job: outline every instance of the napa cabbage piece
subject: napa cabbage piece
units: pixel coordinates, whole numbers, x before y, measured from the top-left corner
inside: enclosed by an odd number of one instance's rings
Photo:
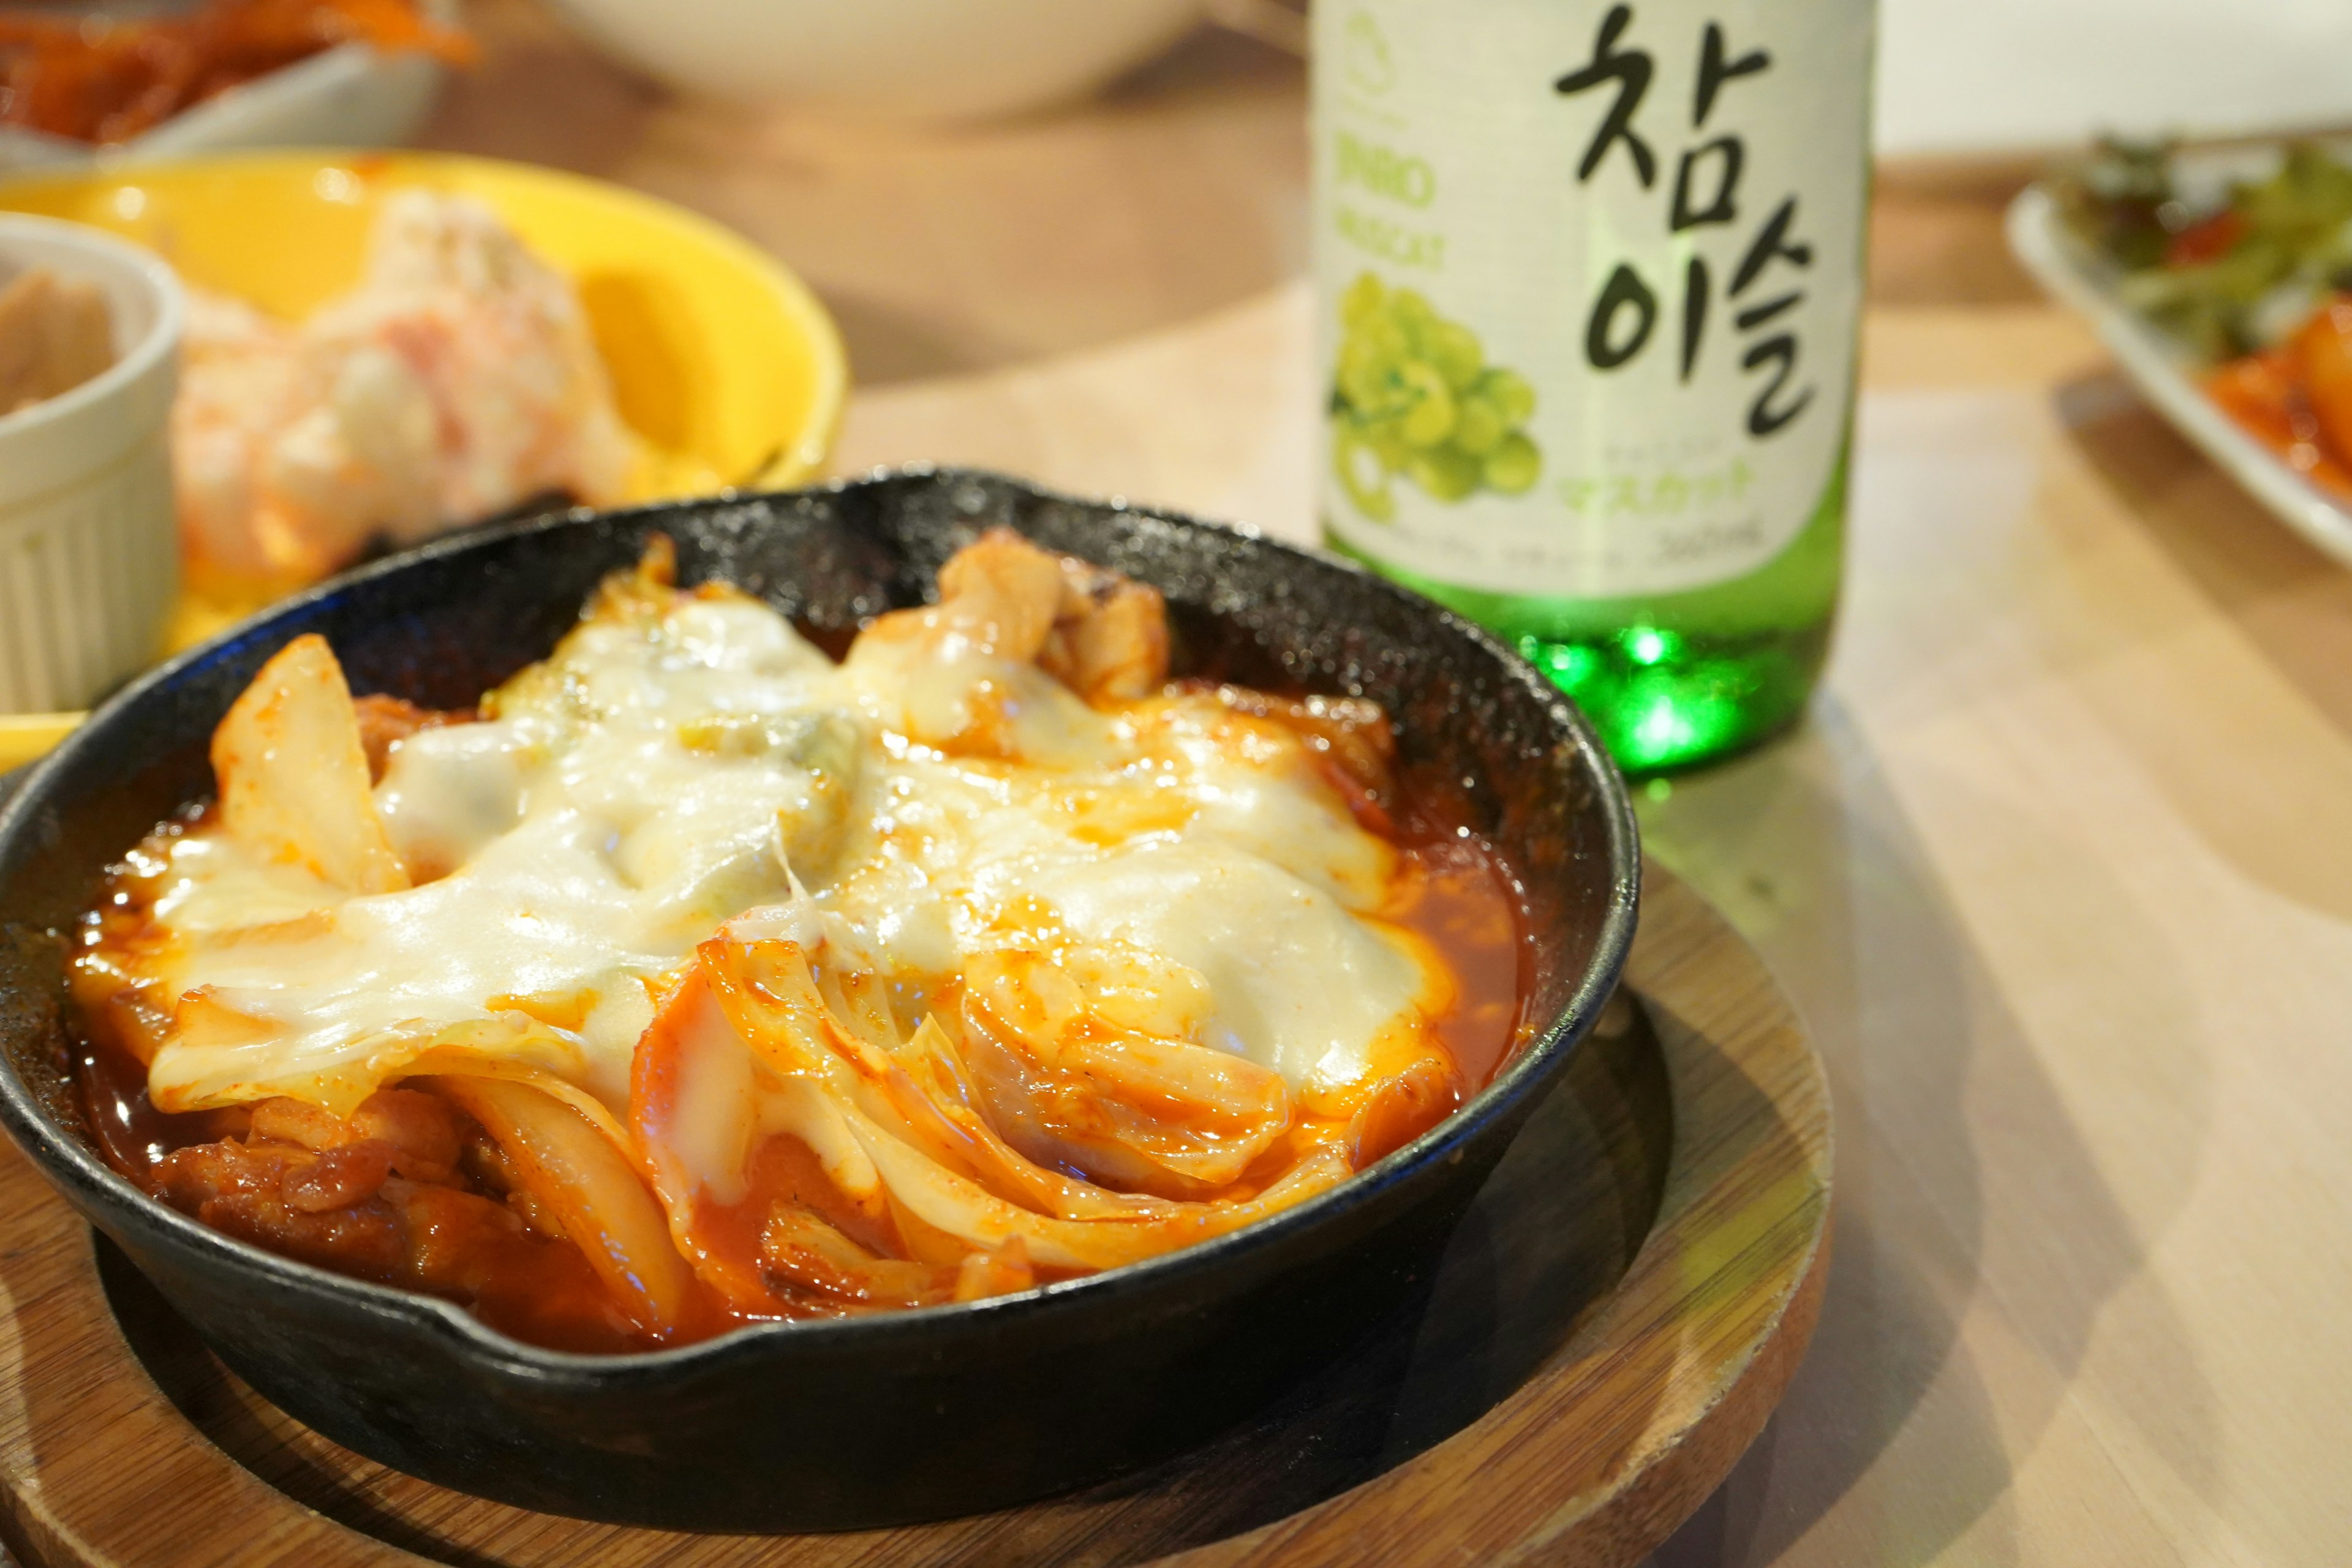
[[[353,703],[340,665],[323,637],[310,633],[293,639],[262,668],[215,731],[211,755],[218,782],[221,822],[228,837],[262,863],[294,868],[337,889],[362,894],[394,893],[411,886],[407,871],[392,849],[370,794],[369,772]]]

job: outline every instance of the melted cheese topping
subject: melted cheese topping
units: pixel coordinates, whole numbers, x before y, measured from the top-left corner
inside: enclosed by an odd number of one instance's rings
[[[465,1057],[550,1073],[620,1111],[656,991],[730,917],[804,921],[812,916],[885,975],[908,1029],[979,953],[1047,946],[1071,963],[1145,962],[1208,1007],[1184,1023],[1192,1039],[1249,1058],[1313,1098],[1364,1079],[1384,1036],[1420,1026],[1447,991],[1442,963],[1381,919],[1397,854],[1355,822],[1296,733],[1200,693],[1174,692],[1097,711],[1043,672],[952,634],[870,631],[837,668],[762,605],[708,591],[653,604],[609,595],[553,656],[493,695],[485,721],[424,731],[396,745],[373,799],[414,888],[354,897],[293,866],[270,864],[215,826],[170,840],[152,918],[166,933],[150,976],[180,1016],[151,1062],[150,1093],[164,1110],[194,1110],[284,1094],[347,1110],[382,1082]],[[680,1152],[720,1192],[739,1184],[744,1112],[712,1109],[709,1137],[681,1129]],[[744,1101],[734,1076],[688,1087],[690,1102]]]

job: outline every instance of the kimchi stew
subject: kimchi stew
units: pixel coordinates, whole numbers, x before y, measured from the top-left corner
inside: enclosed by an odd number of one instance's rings
[[[612,1352],[687,1342],[758,1321],[836,1316],[976,1300],[1122,1266],[1234,1230],[1327,1190],[1437,1124],[1520,1043],[1526,925],[1510,872],[1432,789],[1399,783],[1390,722],[1377,705],[1169,679],[1165,607],[1155,590],[997,530],[946,563],[937,604],[871,621],[836,663],[773,609],[725,585],[677,588],[667,542],[606,582],[554,653],[457,713],[352,694],[328,644],[299,637],[264,667],[213,737],[217,800],[160,826],[113,873],[71,959],[86,1110],[106,1158],[148,1194],[223,1233],[332,1271],[444,1297],[522,1341]]]

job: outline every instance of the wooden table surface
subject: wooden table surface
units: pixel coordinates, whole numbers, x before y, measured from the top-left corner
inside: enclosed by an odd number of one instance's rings
[[[2352,1552],[2352,579],[2283,531],[2135,402],[2084,330],[2034,297],[1999,245],[2008,174],[1883,178],[1858,447],[1849,597],[1828,682],[1801,733],[1753,758],[1650,792],[1648,840],[1759,944],[1816,1032],[1839,1099],[1838,1253],[1817,1341],[1785,1406],[1725,1489],[1657,1556],[1659,1565],[2336,1564]],[[1310,534],[1314,400],[1307,361],[1303,88],[1296,63],[1257,45],[1205,34],[1097,106],[959,135],[862,131],[682,105],[585,58],[515,0],[480,6],[491,57],[444,109],[434,143],[563,164],[658,192],[735,224],[800,268],[841,318],[860,379],[838,465],[955,458]]]

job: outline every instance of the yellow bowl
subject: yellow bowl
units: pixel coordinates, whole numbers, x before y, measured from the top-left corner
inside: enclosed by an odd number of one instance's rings
[[[61,741],[85,716],[79,713],[0,714],[0,773],[37,759]]]
[[[848,368],[835,324],[803,284],[776,260],[720,225],[634,192],[561,172],[492,161],[427,153],[275,152],[148,164],[0,183],[0,209],[60,217],[104,228],[160,252],[193,286],[238,297],[285,319],[301,318],[356,281],[375,206],[387,190],[415,185],[475,196],[498,212],[527,245],[574,280],[613,382],[618,411],[640,441],[630,499],[641,501],[803,481],[821,471],[847,397]],[[0,769],[55,743],[58,715],[0,720]],[[184,647],[260,605],[193,600],[184,605],[173,642]]]

